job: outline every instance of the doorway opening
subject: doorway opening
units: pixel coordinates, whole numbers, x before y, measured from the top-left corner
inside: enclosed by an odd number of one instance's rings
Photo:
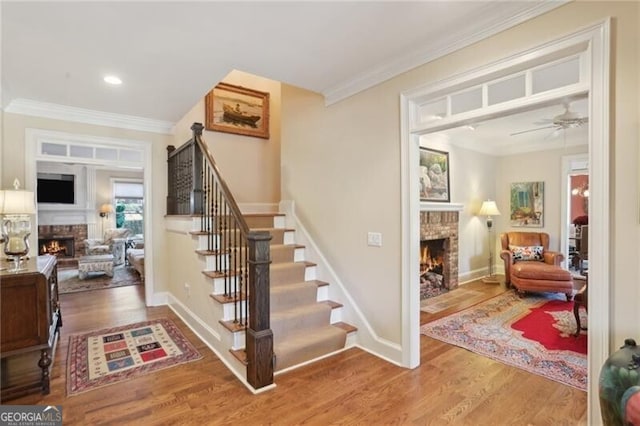
[[[606,20],[566,37],[506,59],[433,84],[403,93],[401,97],[402,126],[401,153],[402,187],[402,246],[403,323],[409,324],[402,336],[403,362],[411,368],[420,364],[419,318],[420,314],[418,277],[415,273],[419,268],[418,218],[421,207],[419,197],[419,149],[421,136],[456,127],[473,126],[474,122],[548,105],[574,95],[588,96],[589,114],[588,134],[590,187],[589,208],[591,214],[590,231],[594,239],[608,240],[610,232],[608,207],[609,195],[608,183],[610,149],[608,128],[609,116],[609,47],[610,21]],[[568,54],[573,55],[578,52],[584,53],[579,62],[585,78],[571,87],[555,88],[546,92],[506,101],[500,104],[488,105],[486,101],[488,80],[498,78],[510,81],[509,76],[528,68],[529,64],[535,66]],[[608,355],[609,329],[609,287],[605,285],[589,288],[589,298],[599,302],[589,309],[588,325],[599,324],[598,328],[590,327],[588,368],[590,376],[595,378]],[[602,283],[609,283],[609,247],[591,247],[590,251],[602,261],[590,267],[590,277]],[[462,94],[459,99],[479,99],[475,107],[452,114],[450,97]],[[597,381],[591,379],[589,387],[590,407],[597,407]],[[456,183],[452,178],[452,202],[469,202],[455,197]],[[589,414],[594,418],[598,413],[592,409]],[[525,70],[524,79],[530,78]],[[472,92],[480,86],[479,93]],[[438,112],[443,107],[444,115]]]

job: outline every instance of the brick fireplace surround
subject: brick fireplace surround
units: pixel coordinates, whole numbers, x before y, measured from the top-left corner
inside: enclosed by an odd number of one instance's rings
[[[75,258],[71,259],[59,258],[58,262],[61,267],[67,266],[72,267],[77,266],[77,258],[84,254],[84,240],[88,238],[88,229],[87,224],[76,224],[72,225],[38,225],[38,238],[41,239],[54,238],[57,236],[63,237],[72,236],[74,240],[74,246]]]
[[[448,244],[448,250],[445,251],[443,272],[444,278],[444,287],[450,290],[458,287],[458,250],[459,238],[458,231],[459,213],[456,211],[420,211],[420,240],[449,239]]]

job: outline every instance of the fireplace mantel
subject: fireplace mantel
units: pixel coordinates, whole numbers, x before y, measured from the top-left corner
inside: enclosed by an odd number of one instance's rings
[[[420,211],[463,211],[464,205],[460,203],[450,203],[428,202],[420,202]]]

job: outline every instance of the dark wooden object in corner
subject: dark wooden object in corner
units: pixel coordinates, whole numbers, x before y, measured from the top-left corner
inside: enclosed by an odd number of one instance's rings
[[[0,271],[0,311],[1,315],[0,354],[2,374],[1,379],[1,402],[26,394],[39,391],[43,394],[49,394],[49,376],[60,327],[62,322],[58,298],[57,265],[56,257],[51,255],[42,255],[24,262],[24,269],[17,272],[10,272],[11,264],[3,261],[2,266],[10,269]]]
[[[247,374],[247,381],[256,389],[272,384],[274,368],[273,355],[273,333],[270,327],[270,284],[269,277],[270,271],[269,246],[272,236],[267,232],[251,231],[248,236],[249,250],[249,326],[246,332]]]

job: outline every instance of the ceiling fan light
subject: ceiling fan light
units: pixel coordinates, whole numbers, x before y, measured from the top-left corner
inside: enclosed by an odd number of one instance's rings
[[[103,80],[107,83],[113,85],[118,85],[122,84],[122,80],[118,77],[114,75],[106,75]]]

